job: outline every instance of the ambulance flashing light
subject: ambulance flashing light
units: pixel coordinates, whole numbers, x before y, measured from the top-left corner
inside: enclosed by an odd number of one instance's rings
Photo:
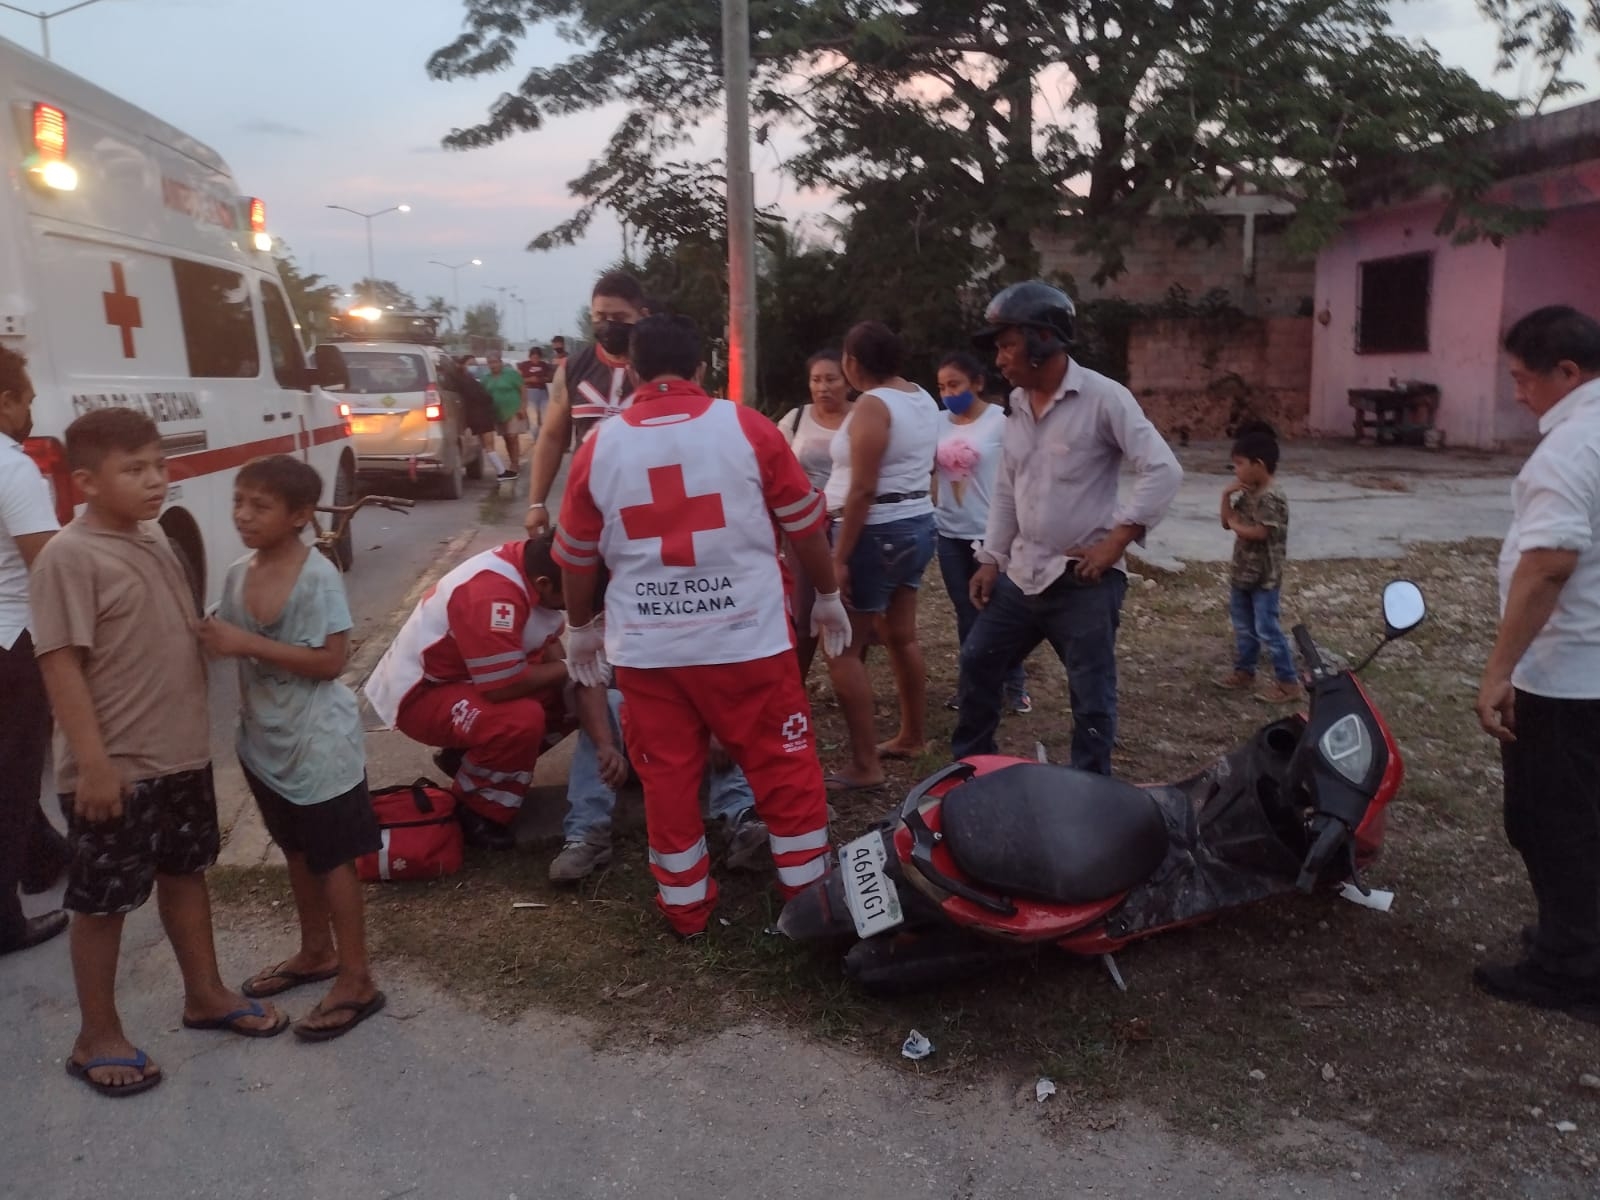
[[[263,253],[270,252],[272,248],[272,236],[267,232],[265,203],[262,199],[253,197],[248,199],[248,210],[249,224],[255,249]]]
[[[33,152],[26,165],[30,174],[46,188],[59,191],[71,191],[76,189],[78,182],[78,171],[66,161],[67,145],[67,119],[63,110],[41,102],[33,106]]]

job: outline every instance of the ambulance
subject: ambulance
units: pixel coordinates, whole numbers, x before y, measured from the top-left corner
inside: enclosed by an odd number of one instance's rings
[[[80,503],[66,465],[62,437],[72,419],[97,407],[126,406],[149,414],[161,432],[172,482],[160,521],[184,563],[202,605],[217,600],[227,565],[245,552],[231,521],[232,476],[249,459],[275,453],[297,454],[320,471],[326,503],[350,503],[355,496],[355,461],[346,411],[324,388],[343,384],[338,356],[308,363],[297,324],[275,266],[264,201],[242,194],[223,160],[211,149],[151,115],[4,39],[0,41],[0,344],[25,355],[35,389],[34,430],[25,447],[52,485],[59,518],[65,523]],[[341,565],[349,569],[353,549],[348,536],[340,549]]]

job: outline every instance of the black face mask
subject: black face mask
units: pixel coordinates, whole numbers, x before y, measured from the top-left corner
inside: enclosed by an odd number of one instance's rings
[[[628,352],[632,329],[632,324],[613,320],[606,320],[595,325],[594,330],[596,341],[606,352],[614,357],[624,357]]]

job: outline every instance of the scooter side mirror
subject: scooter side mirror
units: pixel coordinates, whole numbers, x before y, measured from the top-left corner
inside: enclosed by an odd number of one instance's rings
[[[1386,640],[1393,640],[1405,635],[1422,623],[1426,614],[1426,606],[1422,591],[1415,583],[1408,580],[1395,580],[1385,587],[1383,595],[1383,610],[1386,627]]]

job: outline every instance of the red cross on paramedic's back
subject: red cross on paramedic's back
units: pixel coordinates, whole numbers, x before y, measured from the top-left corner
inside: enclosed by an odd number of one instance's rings
[[[694,543],[694,533],[724,528],[727,524],[721,496],[718,492],[688,497],[682,465],[649,468],[648,473],[652,503],[622,507],[619,514],[629,540],[660,539],[662,561],[664,566],[693,567],[697,565]]]
[[[127,292],[123,263],[111,262],[113,291],[102,293],[106,324],[120,328],[123,354],[125,358],[135,358],[136,354],[133,331],[142,327],[141,305],[138,299]]]

